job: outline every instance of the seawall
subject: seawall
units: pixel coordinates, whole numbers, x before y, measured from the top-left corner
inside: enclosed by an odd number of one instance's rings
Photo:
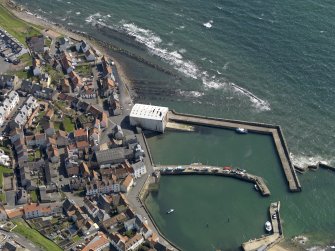
[[[271,135],[274,141],[275,145],[283,170],[285,176],[288,184],[289,190],[292,192],[301,192],[301,186],[299,181],[289,154],[288,148],[280,126],[270,124],[251,122],[218,118],[207,117],[195,115],[186,114],[178,113],[173,110],[169,112],[168,117],[169,121],[180,123],[196,125],[201,126],[207,126],[211,127],[231,129],[235,130],[237,128],[245,128],[250,132]]]

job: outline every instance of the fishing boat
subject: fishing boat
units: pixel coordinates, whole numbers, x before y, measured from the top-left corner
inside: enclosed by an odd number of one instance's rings
[[[170,214],[174,212],[174,209],[170,209],[165,213]]]
[[[248,130],[244,128],[236,128],[236,132],[242,134],[247,134],[248,132]]]
[[[265,227],[266,231],[270,232],[271,230],[272,232],[272,226],[270,222],[271,221],[267,221],[265,224]]]

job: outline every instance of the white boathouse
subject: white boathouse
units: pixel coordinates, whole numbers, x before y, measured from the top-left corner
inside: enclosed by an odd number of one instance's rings
[[[131,113],[130,114],[130,124],[133,126],[137,126],[146,129],[161,132],[163,133],[165,129],[168,119],[168,110],[170,110],[166,107],[155,106],[142,104],[135,104],[132,109]]]

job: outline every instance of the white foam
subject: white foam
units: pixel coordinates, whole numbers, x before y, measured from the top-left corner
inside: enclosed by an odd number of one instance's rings
[[[81,12],[77,12],[74,14],[79,15],[81,14]]]
[[[236,92],[244,95],[248,97],[253,104],[255,108],[257,108],[262,111],[267,111],[271,110],[269,103],[266,101],[261,99],[249,91],[233,83],[230,83],[230,85],[233,89]]]
[[[87,17],[85,20],[87,23],[94,23],[92,22],[96,21],[96,19],[101,17],[101,15],[98,11],[98,13],[93,14]]]
[[[181,95],[185,97],[192,97],[196,98],[201,97],[205,95],[203,92],[195,91],[188,91],[178,90],[177,92]]]
[[[134,37],[136,41],[145,45],[146,45],[150,52],[155,55],[160,57],[174,66],[175,69],[183,73],[187,76],[196,79],[198,78],[198,73],[199,71],[197,66],[191,61],[183,60],[183,56],[177,51],[171,51],[163,47],[161,38],[155,34],[150,30],[141,28],[132,23],[123,23],[123,30],[128,34]],[[180,49],[181,52],[184,49]]]
[[[294,165],[296,165],[300,167],[306,167],[309,165],[315,165],[321,162],[325,164],[330,165],[335,162],[335,161],[334,157],[333,159],[325,158],[319,155],[314,156],[298,155],[296,156],[292,153],[290,153],[290,156]]]
[[[171,65],[178,71],[182,73],[186,76],[195,79],[201,79],[205,88],[218,89],[223,89],[229,86],[239,94],[247,96],[255,107],[261,111],[267,111],[271,109],[267,101],[262,100],[247,90],[238,86],[233,83],[229,83],[224,80],[216,80],[215,75],[209,76],[208,71],[201,71],[195,63],[189,60],[185,60],[182,54],[186,52],[186,49],[172,50],[163,47],[172,45],[174,43],[164,44],[161,38],[153,32],[151,30],[142,28],[133,23],[128,23],[122,19],[119,26],[109,26],[105,23],[101,21],[101,17],[103,18],[100,13],[96,13],[86,18],[86,22],[91,23],[98,23],[113,29],[117,29],[131,35],[138,42],[145,45],[151,54],[158,56]],[[227,69],[229,62],[227,62],[223,68]],[[201,60],[206,60],[206,58],[202,58]],[[210,20],[210,24],[214,21]],[[219,71],[218,74],[222,74]],[[209,60],[210,62],[214,61]]]
[[[203,26],[204,26],[209,29],[212,28],[213,20],[212,20],[208,21],[208,22],[203,24]]]

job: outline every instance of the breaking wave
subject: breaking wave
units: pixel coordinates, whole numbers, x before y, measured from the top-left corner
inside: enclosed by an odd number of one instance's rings
[[[213,20],[212,20],[208,21],[208,22],[203,24],[203,26],[209,29],[212,28]]]
[[[268,102],[261,99],[249,91],[233,83],[228,82],[224,80],[216,80],[214,76],[209,76],[206,71],[201,71],[199,67],[193,62],[184,58],[182,54],[186,52],[186,49],[172,50],[167,48],[169,44],[164,44],[161,38],[152,31],[148,29],[142,28],[133,23],[127,23],[126,21],[122,20],[119,25],[110,26],[103,22],[104,17],[100,13],[96,13],[86,18],[86,22],[94,24],[95,23],[112,29],[116,29],[129,35],[135,39],[139,43],[145,45],[150,53],[163,59],[164,61],[169,63],[176,70],[182,73],[186,76],[195,79],[200,79],[202,82],[204,87],[208,89],[223,89],[227,87],[234,91],[236,93],[248,97],[254,107],[262,111],[267,111],[271,110]],[[210,20],[210,24],[214,21]],[[227,67],[228,65],[223,66]]]
[[[310,156],[300,155],[295,156],[293,153],[290,153],[290,156],[294,165],[296,165],[300,167],[306,167],[310,165],[315,165],[319,163],[320,162],[324,163],[328,165],[334,165],[335,161],[335,159],[329,159],[323,158],[323,157],[318,155],[314,156]]]
[[[197,91],[189,91],[177,90],[177,93],[182,96],[187,97],[192,97],[196,98],[201,97],[205,95],[205,93]]]

